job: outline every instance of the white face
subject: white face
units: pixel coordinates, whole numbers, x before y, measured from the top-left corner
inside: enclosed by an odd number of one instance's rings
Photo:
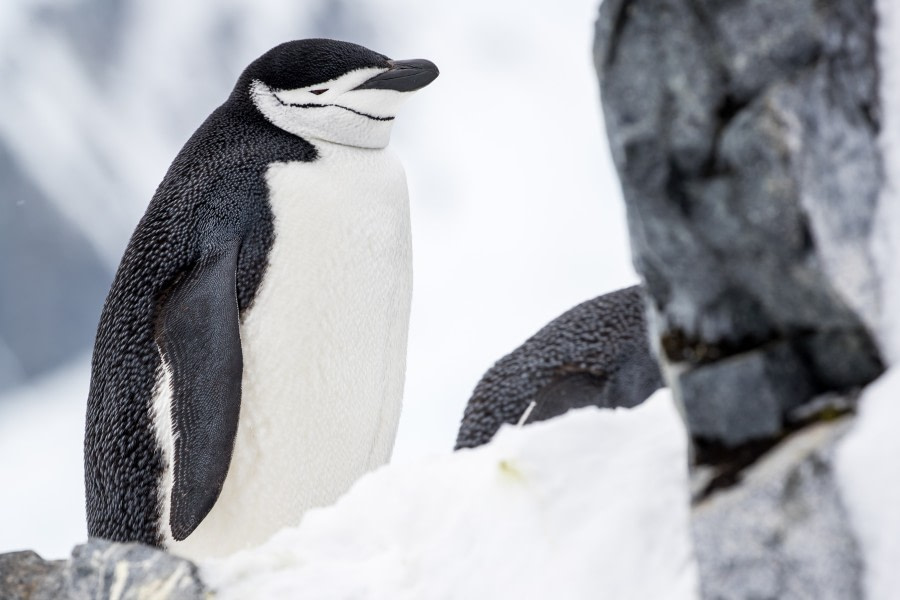
[[[251,86],[251,97],[256,107],[271,123],[284,130],[309,140],[321,140],[346,145],[365,148],[384,148],[389,142],[391,130],[397,107],[411,93],[385,89],[354,89],[367,80],[389,69],[369,68],[350,72],[330,81],[303,88],[287,90],[275,90],[256,79]]]

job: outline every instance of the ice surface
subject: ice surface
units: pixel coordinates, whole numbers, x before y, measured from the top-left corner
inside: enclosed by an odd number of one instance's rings
[[[399,465],[390,465],[364,477],[335,506],[308,512],[298,528],[281,531],[262,547],[203,565],[202,574],[221,600],[287,597],[377,599],[549,599],[684,599],[696,597],[696,570],[690,549],[685,432],[668,390],[662,390],[637,409],[600,410],[592,407],[573,411],[557,419],[520,428],[506,426],[488,446]]]

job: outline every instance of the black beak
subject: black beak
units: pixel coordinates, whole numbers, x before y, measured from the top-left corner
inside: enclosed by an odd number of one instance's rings
[[[403,92],[411,92],[423,88],[436,79],[439,74],[438,68],[431,61],[421,59],[390,61],[390,69],[364,82],[354,89],[360,90],[365,89],[385,89]]]

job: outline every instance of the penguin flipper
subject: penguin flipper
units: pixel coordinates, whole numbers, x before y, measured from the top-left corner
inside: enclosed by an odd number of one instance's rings
[[[189,536],[209,512],[218,498],[228,471],[237,429],[241,397],[242,357],[239,330],[239,313],[236,286],[236,266],[240,244],[235,244],[203,257],[173,285],[163,299],[156,327],[156,340],[171,376],[171,413],[174,432],[174,462],[169,525],[174,539],[180,541]]]

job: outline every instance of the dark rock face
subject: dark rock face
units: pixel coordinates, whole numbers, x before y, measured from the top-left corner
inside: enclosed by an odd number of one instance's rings
[[[481,379],[467,405],[458,434],[456,448],[475,447],[489,442],[503,423],[518,423],[534,401],[534,407],[525,423],[544,420],[560,415],[570,409],[588,406],[613,407],[632,407],[639,404],[663,385],[661,374],[650,348],[644,316],[645,298],[641,286],[633,286],[604,295],[578,305],[552,321],[518,348],[497,362]]]
[[[164,598],[168,600],[198,600],[206,597],[206,590],[200,581],[195,564],[157,549],[137,544],[117,544],[92,538],[87,544],[75,547],[70,561],[45,561],[32,551],[0,554],[0,596],[5,600],[91,600],[99,598],[119,598],[123,600],[146,598]]]
[[[734,445],[779,434],[789,411],[818,393],[864,385],[884,369],[868,327],[876,316],[877,278],[868,248],[873,216],[882,179],[876,137],[879,129],[874,48],[874,14],[871,0],[816,0],[694,2],[687,0],[607,0],[602,4],[596,32],[595,58],[610,144],[626,198],[635,265],[645,281],[651,300],[651,320],[674,392],[682,400],[692,435]]]
[[[782,429],[782,416],[811,396],[813,388],[806,371],[788,343],[782,342],[766,346],[758,350],[724,358],[699,369],[687,371],[679,378],[688,428],[697,437],[720,441],[729,446],[734,446],[748,439],[764,438]],[[732,409],[736,390],[754,394],[752,404],[745,404]],[[729,386],[724,386],[721,382],[728,382]]]
[[[739,485],[707,497],[694,506],[692,524],[703,599],[755,599],[759,598],[845,600],[862,598],[862,563],[857,545],[849,526],[849,520],[837,491],[833,463],[835,447],[851,424],[846,419],[807,428],[787,438],[745,472]]]
[[[92,343],[106,291],[113,274],[80,232],[61,215],[20,168],[7,146],[0,139],[0,271],[0,391],[39,375],[59,365],[79,352],[87,352]]]

